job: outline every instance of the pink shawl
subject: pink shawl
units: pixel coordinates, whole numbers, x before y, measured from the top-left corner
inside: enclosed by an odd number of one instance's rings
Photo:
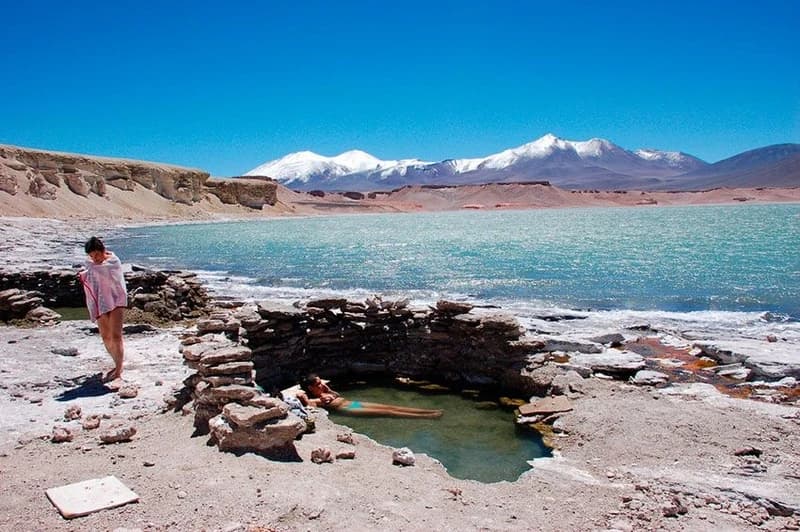
[[[127,307],[127,291],[120,259],[111,252],[108,257],[99,265],[90,260],[86,261],[84,270],[79,275],[84,287],[87,307],[92,321],[96,321],[98,316],[102,315],[118,307]]]

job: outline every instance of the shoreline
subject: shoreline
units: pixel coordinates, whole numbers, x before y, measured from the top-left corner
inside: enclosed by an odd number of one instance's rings
[[[0,502],[0,528],[74,529],[130,527],[145,530],[188,529],[227,529],[322,530],[390,528],[400,530],[486,529],[491,530],[661,529],[668,530],[780,530],[800,526],[800,407],[727,397],[708,386],[681,382],[663,388],[595,378],[581,380],[581,391],[572,400],[573,410],[560,417],[564,431],[551,437],[557,448],[553,458],[533,461],[533,468],[516,481],[487,484],[450,478],[436,460],[418,454],[417,466],[404,468],[391,465],[391,449],[356,435],[356,459],[318,465],[307,459],[317,446],[341,447],[335,437],[347,429],[320,415],[317,433],[304,436],[296,443],[302,462],[276,462],[250,454],[238,457],[208,447],[203,437],[192,437],[191,419],[174,412],[161,413],[160,398],[188,374],[176,347],[186,329],[180,327],[126,337],[128,378],[140,388],[137,399],[123,400],[112,394],[56,400],[110,363],[98,338],[83,331],[89,322],[76,321],[31,330],[0,326],[0,343],[6,364],[0,376],[0,405],[25,430],[0,443],[0,471],[9,496]],[[75,247],[78,253],[87,231],[103,228],[101,221],[85,221],[77,226],[62,221],[26,219],[0,225],[4,235],[16,224],[18,243],[7,241],[0,253],[12,265],[19,257],[44,256],[34,267],[68,266]],[[44,489],[110,474],[117,476],[141,497],[140,503],[105,511],[72,521],[63,520],[44,497]],[[108,414],[114,419],[136,425],[138,432],[130,444],[98,445],[94,431],[81,431],[79,422],[58,419],[69,404],[80,404],[86,413]],[[75,441],[63,444],[48,442],[54,424],[75,427]],[[554,324],[556,336],[577,341],[581,335],[569,320]],[[69,358],[51,353],[54,347],[76,347],[79,355]],[[759,456],[735,454],[746,446],[759,450]]]

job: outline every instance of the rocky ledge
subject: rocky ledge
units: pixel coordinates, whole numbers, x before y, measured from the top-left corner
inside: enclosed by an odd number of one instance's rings
[[[231,179],[210,178],[205,182],[206,190],[215,195],[225,204],[238,204],[255,209],[261,209],[265,204],[274,205],[277,201],[277,183],[269,178],[250,178],[239,177]]]
[[[14,196],[21,193],[41,200],[55,200],[68,194],[85,197],[92,195],[108,197],[108,186],[130,193],[138,188],[144,188],[177,203],[191,205],[200,201],[210,194],[218,196],[223,203],[238,204],[255,209],[261,209],[265,204],[274,205],[276,201],[277,182],[267,179],[209,179],[209,174],[202,170],[150,162],[38,150],[5,145],[0,145],[0,192]]]

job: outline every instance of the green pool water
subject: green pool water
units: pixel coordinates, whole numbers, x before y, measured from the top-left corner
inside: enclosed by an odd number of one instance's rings
[[[440,461],[452,477],[475,480],[486,483],[517,480],[522,473],[530,469],[527,460],[552,455],[536,431],[515,425],[513,412],[499,407],[491,408],[491,402],[473,400],[453,393],[430,394],[391,386],[352,385],[337,387],[346,399],[444,410],[443,416],[439,420],[361,417],[332,412],[331,419],[388,446],[409,448],[416,453],[424,453]]]
[[[89,320],[88,310],[84,307],[58,307],[53,309],[53,310],[61,315],[63,321],[80,320]]]

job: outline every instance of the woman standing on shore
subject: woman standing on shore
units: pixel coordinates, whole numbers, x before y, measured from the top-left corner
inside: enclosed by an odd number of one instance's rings
[[[115,365],[114,369],[104,375],[104,382],[112,381],[121,378],[123,368],[124,348],[122,334],[124,309],[127,305],[127,291],[120,259],[105,247],[102,241],[96,237],[92,237],[85,243],[85,251],[89,257],[85,264],[85,270],[79,273],[85,292],[87,306],[91,320],[97,323],[103,342]]]

